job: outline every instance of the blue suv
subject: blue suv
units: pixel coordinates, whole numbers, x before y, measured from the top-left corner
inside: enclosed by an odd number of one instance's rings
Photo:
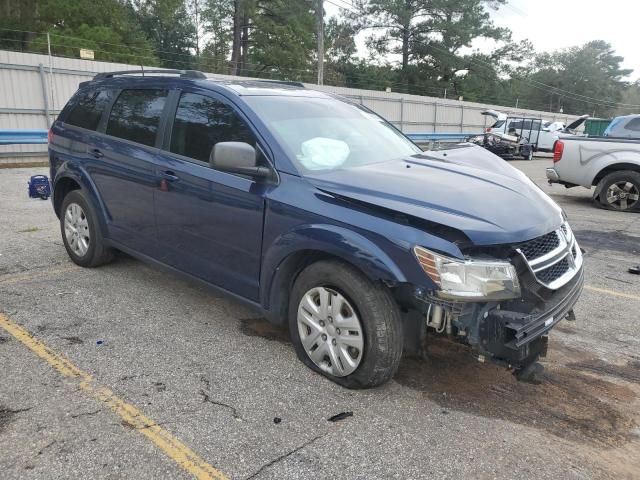
[[[498,361],[518,372],[527,372],[546,351],[548,331],[561,320],[571,316],[583,284],[582,254],[561,209],[523,174],[480,147],[465,143],[443,151],[423,152],[389,123],[359,104],[294,83],[212,79],[193,71],[141,71],[100,74],[80,86],[51,128],[49,150],[54,210],[59,218],[65,249],[76,264],[92,268],[112,260],[114,249],[165,267],[215,287],[255,307],[273,323],[288,325],[297,355],[307,366],[349,389],[376,386],[392,378],[404,352],[420,355],[431,337],[441,335],[470,346],[483,359]]]

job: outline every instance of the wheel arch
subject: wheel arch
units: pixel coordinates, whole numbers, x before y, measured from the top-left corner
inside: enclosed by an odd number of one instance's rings
[[[87,195],[98,215],[98,223],[103,232],[106,232],[108,213],[97,188],[87,172],[83,169],[66,161],[56,173],[53,183],[53,193],[52,198],[54,211],[59,219],[62,212],[60,211],[65,197],[69,192],[76,190],[80,190]]]
[[[66,176],[56,180],[53,193],[53,203],[54,211],[59,219],[61,215],[61,209],[63,201],[67,194],[74,190],[80,190],[81,186],[76,180],[70,177]]]
[[[300,228],[281,237],[274,243],[265,256],[261,278],[261,302],[270,321],[277,324],[286,323],[290,291],[299,273],[309,265],[322,260],[339,260],[361,272],[369,279],[391,285],[406,282],[406,278],[394,261],[374,243],[362,236],[350,230],[330,225],[324,226],[314,225]]]
[[[592,186],[597,186],[605,177],[611,173],[618,171],[623,171],[627,170],[634,171],[640,174],[640,164],[636,163],[629,163],[624,162],[620,163],[615,163],[608,165],[600,170],[596,175],[592,181]]]

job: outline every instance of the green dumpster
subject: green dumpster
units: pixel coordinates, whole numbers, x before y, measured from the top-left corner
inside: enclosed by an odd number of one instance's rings
[[[589,136],[603,136],[604,132],[609,125],[613,119],[590,118],[585,121],[585,125],[584,132]]]

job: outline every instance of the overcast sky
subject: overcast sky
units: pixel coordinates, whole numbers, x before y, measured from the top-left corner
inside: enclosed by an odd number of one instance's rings
[[[625,58],[623,66],[634,70],[629,79],[640,79],[640,44],[634,40],[640,14],[640,2],[633,0],[511,0],[497,12],[493,12],[492,17],[497,25],[511,28],[514,40],[530,39],[537,51],[549,51],[583,44],[591,40],[600,39],[609,42],[618,54]],[[325,10],[329,16],[334,15],[339,11],[337,6],[325,2]],[[358,38],[358,48],[363,49],[363,41]],[[338,0],[333,3],[350,3],[349,0]]]

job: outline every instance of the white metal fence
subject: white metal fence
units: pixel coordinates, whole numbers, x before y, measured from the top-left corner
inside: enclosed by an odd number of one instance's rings
[[[90,80],[96,73],[116,70],[139,69],[141,66],[83,60],[7,51],[0,51],[0,129],[47,129],[82,81]],[[356,100],[370,108],[406,132],[480,132],[494,120],[481,114],[482,110],[493,109],[512,114],[537,117],[546,120],[559,120],[567,122],[575,118],[567,115],[523,109],[507,108],[499,106],[397,93],[308,84],[308,88],[339,94]],[[0,145],[0,164],[25,163],[42,160],[47,149],[45,145]],[[225,75],[211,75],[215,78],[233,78]]]

